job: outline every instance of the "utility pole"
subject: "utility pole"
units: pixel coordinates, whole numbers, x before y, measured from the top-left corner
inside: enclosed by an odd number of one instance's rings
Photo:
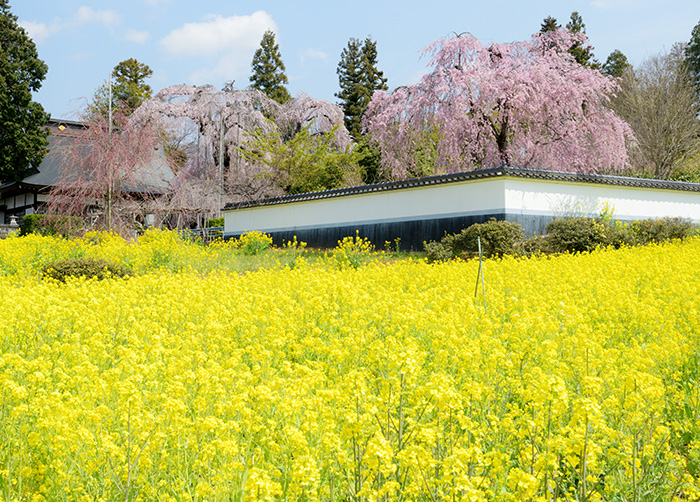
[[[112,107],[112,72],[111,70],[109,75],[108,122],[108,132],[109,162],[108,171],[109,169],[108,180],[108,191],[106,205],[107,221],[108,229],[111,230],[112,228],[113,178],[113,164],[111,156],[112,144],[112,130],[113,126]]]
[[[220,194],[219,203],[220,209],[222,206],[222,202],[224,190],[224,153],[225,143],[224,138],[225,134],[224,107],[222,107],[220,113],[220,128],[219,157],[219,181],[220,185],[219,194]]]

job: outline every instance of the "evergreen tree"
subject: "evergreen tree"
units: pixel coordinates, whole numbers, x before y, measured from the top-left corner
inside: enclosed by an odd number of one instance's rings
[[[589,68],[598,69],[600,65],[593,55],[593,47],[588,44],[583,45],[580,43],[575,43],[569,51],[578,63]],[[569,32],[579,34],[585,34],[586,32],[582,18],[578,12],[573,11],[569,23],[567,23],[566,28]]]
[[[540,32],[543,33],[554,31],[561,27],[555,18],[551,16],[546,17],[541,25]]]
[[[341,60],[337,68],[337,72],[339,79],[340,91],[334,95],[341,100],[340,104],[343,110],[345,117],[345,125],[352,136],[356,139],[360,137],[361,133],[361,118],[364,112],[362,104],[362,89],[363,85],[362,64],[362,50],[360,41],[355,38],[351,38],[341,54]]]
[[[45,63],[39,59],[35,45],[24,29],[17,24],[17,17],[11,14],[8,0],[0,0],[0,180],[22,179],[31,167],[39,165],[46,152],[48,131],[45,126],[49,116],[40,105],[32,100],[32,93],[39,89],[48,69]]]
[[[251,88],[256,89],[262,92],[270,98],[282,104],[291,98],[288,91],[284,85],[288,83],[288,79],[285,73],[286,68],[282,60],[278,45],[275,41],[275,35],[271,30],[267,30],[262,37],[260,48],[256,50],[252,62],[252,75],[250,76]]]
[[[341,60],[338,65],[337,70],[339,78],[340,92],[335,94],[341,100],[340,104],[343,109],[346,127],[355,140],[359,141],[362,134],[362,126],[361,121],[374,92],[388,89],[387,80],[377,68],[378,63],[377,44],[368,37],[362,42],[354,38],[350,39],[347,46],[341,53]]]
[[[620,51],[616,49],[608,57],[606,61],[602,66],[601,71],[605,74],[620,79],[631,66],[626,56]]]
[[[383,72],[378,70],[378,58],[377,43],[368,37],[365,40],[362,50],[362,66],[365,85],[366,107],[371,99],[373,93],[378,90],[388,90],[387,79],[384,77]]]
[[[700,95],[700,22],[698,22],[692,31],[690,40],[685,49],[685,58],[688,70],[694,82],[698,94]]]
[[[144,82],[154,73],[149,66],[139,62],[132,57],[117,64],[112,71],[112,106],[114,110],[119,109],[128,114],[132,112],[152,95],[152,88]],[[99,87],[94,96],[93,102],[90,106],[91,110],[99,112],[106,117],[109,103],[109,83],[106,82]]]

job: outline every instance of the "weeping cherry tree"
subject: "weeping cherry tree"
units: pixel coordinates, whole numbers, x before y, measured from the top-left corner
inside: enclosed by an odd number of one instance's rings
[[[214,213],[220,209],[223,200],[247,200],[281,194],[280,188],[268,174],[270,162],[265,162],[265,156],[275,152],[259,152],[261,145],[260,138],[274,134],[286,141],[303,131],[313,136],[332,134],[334,148],[343,151],[351,144],[350,135],[342,124],[343,114],[340,108],[326,101],[314,99],[302,94],[281,104],[255,89],[235,90],[230,84],[222,92],[210,85],[200,86],[179,85],[165,88],[141,105],[132,118],[136,120],[159,120],[165,130],[185,132],[188,136],[183,154],[186,159],[177,177],[174,204],[181,207],[204,208]],[[247,155],[252,150],[258,150],[255,155]]]
[[[416,171],[416,160],[422,154],[432,157],[434,174],[508,165],[520,167],[587,172],[619,172],[627,167],[626,142],[633,140],[630,128],[608,108],[609,96],[617,90],[616,81],[597,70],[578,64],[567,50],[574,45],[585,43],[585,36],[559,29],[551,32],[536,34],[528,41],[503,44],[495,43],[485,46],[470,34],[447,37],[428,46],[424,52],[431,57],[429,66],[432,70],[415,85],[399,88],[390,93],[381,91],[374,94],[365,119],[365,126],[381,149],[384,168],[396,178],[409,177]]]

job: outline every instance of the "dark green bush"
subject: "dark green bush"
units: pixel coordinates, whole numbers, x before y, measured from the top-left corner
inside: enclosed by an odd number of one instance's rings
[[[630,226],[617,222],[609,222],[611,223],[606,223],[607,227],[605,231],[606,235],[605,244],[617,248],[624,246],[630,246],[638,244],[638,239]]]
[[[634,233],[641,244],[647,244],[653,242],[660,242],[677,239],[684,239],[690,236],[693,229],[693,225],[691,221],[687,219],[677,218],[668,218],[650,219],[634,221],[631,225],[631,229]]]
[[[42,225],[42,220],[44,220],[45,215],[39,214],[28,214],[23,216],[22,221],[20,225],[20,236],[27,235],[33,233],[38,233],[44,235],[55,234],[55,232],[51,233],[48,228],[44,225]]]
[[[585,217],[576,218],[572,217],[567,217],[563,218],[558,218],[550,222],[546,228],[550,250],[553,252],[584,252],[591,251],[601,245],[605,245],[607,237],[606,232],[608,225],[601,221],[596,219]]]
[[[492,219],[487,222],[473,225],[463,230],[458,234],[446,237],[443,241],[447,240],[451,246],[455,255],[473,255],[478,253],[478,237],[481,241],[482,254],[486,257],[500,256],[516,253],[516,245],[523,240],[523,232],[521,227],[518,223]]]
[[[424,243],[424,248],[426,255],[426,259],[428,263],[439,261],[448,261],[454,258],[454,255],[451,250],[446,247],[442,242],[431,241]]]
[[[553,220],[546,227],[547,233],[546,237],[548,252],[589,252],[600,246],[612,246],[616,248],[626,245],[634,245],[639,241],[631,228],[620,223],[593,218],[583,217],[567,217]]]
[[[474,224],[457,234],[447,235],[438,243],[433,242],[424,244],[428,262],[449,260],[455,257],[469,258],[478,255],[478,242],[480,237],[482,252],[485,257],[502,256],[506,254],[516,254],[518,245],[523,241],[523,232],[521,226],[517,223],[492,219],[487,222],[478,224]]]
[[[103,259],[83,257],[81,258],[68,259],[45,264],[41,270],[42,277],[54,279],[63,282],[69,277],[77,277],[96,278],[100,280],[107,278],[116,277],[120,278],[132,275],[132,272],[127,267],[109,262]]]
[[[547,235],[534,235],[520,242],[516,247],[516,251],[518,255],[529,256],[552,253],[550,242]]]

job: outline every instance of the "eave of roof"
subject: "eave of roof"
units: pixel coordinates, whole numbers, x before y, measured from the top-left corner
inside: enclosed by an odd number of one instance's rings
[[[693,183],[664,180],[581,173],[512,167],[504,167],[493,168],[410,179],[336,189],[241,202],[227,203],[223,209],[224,211],[331,198],[370,193],[396,190],[442,184],[499,177],[505,176],[553,181],[564,181],[574,183],[592,183],[639,188],[648,188],[700,192],[700,183]]]

